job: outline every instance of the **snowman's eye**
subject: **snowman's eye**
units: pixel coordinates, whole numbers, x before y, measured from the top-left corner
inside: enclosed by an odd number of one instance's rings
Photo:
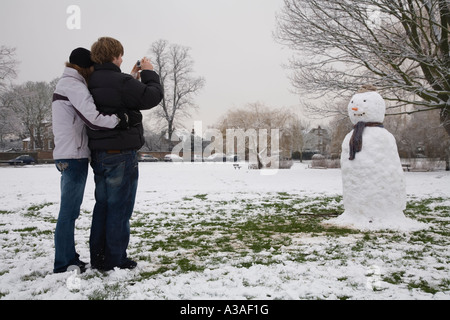
[[[366,100],[363,101],[366,102]]]
[[[352,104],[355,102],[351,101]]]

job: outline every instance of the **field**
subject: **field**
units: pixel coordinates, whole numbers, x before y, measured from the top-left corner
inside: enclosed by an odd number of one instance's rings
[[[139,263],[135,270],[116,270],[105,273],[90,269],[81,275],[75,273],[53,274],[53,234],[59,208],[59,174],[53,164],[18,167],[0,167],[0,299],[154,299],[173,300],[222,299],[226,300],[331,299],[450,299],[450,172],[406,172],[408,200],[406,216],[428,224],[424,230],[409,232],[386,231],[369,232],[325,226],[326,220],[343,212],[340,169],[310,169],[307,164],[295,163],[291,170],[267,171],[250,170],[243,164],[240,170],[229,164],[210,164],[140,163],[140,179],[135,209],[131,222],[131,242],[127,254]],[[89,262],[88,242],[92,208],[95,202],[93,176],[90,174],[76,233],[77,249],[84,261]]]

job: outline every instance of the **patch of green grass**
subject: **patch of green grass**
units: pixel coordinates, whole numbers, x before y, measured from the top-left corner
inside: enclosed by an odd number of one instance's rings
[[[388,283],[389,283],[397,285],[403,283],[403,276],[405,275],[405,271],[401,270],[403,271],[397,271],[390,274],[382,278],[382,280]]]
[[[450,214],[450,206],[442,206],[437,204],[444,202],[446,200],[440,196],[436,198],[427,198],[425,199],[408,201],[406,207],[405,211],[405,215],[410,216],[408,217],[415,218],[427,222],[431,219],[435,219],[437,213],[437,216],[441,216],[448,217]]]
[[[141,239],[142,244],[137,247],[144,247],[145,242],[147,252],[163,251],[168,253],[187,249],[194,256],[201,259],[195,264],[196,268],[201,268],[202,259],[218,260],[213,256],[226,252],[228,259],[241,256],[256,255],[264,251],[271,251],[275,256],[281,247],[289,247],[292,243],[292,238],[300,235],[338,237],[358,233],[354,230],[335,227],[324,227],[322,223],[328,214],[342,211],[342,197],[328,197],[306,198],[283,192],[260,198],[257,202],[249,198],[226,201],[210,201],[207,194],[198,194],[185,199],[174,206],[177,211],[187,202],[195,198],[205,202],[201,209],[184,207],[185,214],[179,213],[180,221],[167,221],[163,219],[158,224],[154,221],[150,224],[144,219],[149,215],[141,212],[134,216],[132,224],[132,234]],[[170,257],[170,265],[181,265],[179,269],[183,272],[190,269],[189,265],[184,265],[185,261]],[[276,263],[277,259],[262,260],[256,256],[249,263],[265,264]],[[296,254],[292,259],[300,261],[314,258],[308,255]],[[338,250],[334,250],[332,259],[344,259],[344,254]],[[164,231],[165,240],[152,240],[162,228]],[[227,206],[233,206],[233,212],[227,211]],[[169,216],[174,213],[167,212],[162,214]],[[307,208],[307,214],[303,213],[302,208]],[[136,253],[142,253],[141,249],[136,249]],[[320,207],[314,211],[315,205]],[[246,266],[247,262],[240,265]]]
[[[38,278],[44,278],[45,276],[45,274],[41,272],[37,271],[34,271],[29,274],[22,276],[21,279],[23,281],[33,281],[37,279]]]
[[[46,207],[49,206],[53,205],[55,203],[49,202],[41,204],[35,204],[27,208],[27,211],[30,212],[37,212]]]
[[[33,231],[37,230],[37,227],[26,227],[22,229],[13,229],[14,232],[25,233],[31,233]]]
[[[440,286],[441,290],[445,292],[445,291],[449,291],[450,289],[450,280],[449,278],[445,278],[440,280],[442,281],[439,283],[439,288]]]
[[[141,239],[142,244],[137,247],[145,247],[148,252],[162,251],[167,253],[185,250],[198,259],[194,265],[188,260],[179,260],[176,256],[166,257],[166,265],[178,266],[180,272],[187,272],[204,268],[204,261],[220,261],[224,259],[214,257],[228,252],[226,259],[233,259],[241,256],[252,257],[249,262],[238,263],[242,267],[246,267],[256,264],[270,264],[279,263],[277,256],[280,249],[290,246],[293,238],[301,234],[312,236],[338,237],[358,233],[354,230],[335,227],[324,227],[322,223],[329,212],[341,212],[341,197],[332,197],[304,198],[281,192],[255,201],[251,199],[210,201],[207,194],[199,194],[188,199],[184,199],[184,203],[195,198],[207,202],[201,209],[195,209],[184,208],[186,214],[178,213],[180,221],[167,221],[163,219],[156,225],[154,220],[151,225],[143,219],[149,214],[141,213],[135,216],[132,225],[134,235]],[[315,259],[312,255],[297,253],[291,257],[297,262]],[[345,260],[345,254],[336,248],[330,252],[332,259]],[[162,228],[164,231],[165,240],[152,240]],[[261,258],[260,253],[270,251],[274,257],[266,259]],[[300,207],[308,207],[308,214],[303,214]],[[161,272],[156,270],[144,275],[150,276]],[[320,210],[313,211],[314,204],[319,204]],[[176,205],[177,212],[183,205],[183,201]],[[226,210],[227,206],[233,206],[233,211]],[[142,253],[141,249],[136,249],[136,253]],[[170,217],[170,212],[162,213]],[[321,212],[317,215],[310,212]],[[145,254],[145,259],[151,259]]]
[[[207,200],[207,198],[208,194],[196,194],[198,195],[194,195],[193,197],[201,200]]]
[[[88,296],[89,301],[90,300],[117,300],[121,299],[125,296],[127,295],[127,285],[129,285],[125,282],[117,282],[113,283],[105,283],[104,287],[102,289],[98,289]]]
[[[198,266],[190,261],[190,260],[186,258],[179,259],[181,260],[176,261],[176,263],[182,272],[199,271],[203,271],[204,269],[204,267]]]
[[[434,235],[428,234],[429,233],[422,231],[418,231],[420,232],[414,232],[411,237],[410,240],[411,243],[419,242],[422,243],[431,243],[429,244],[435,243],[435,238],[432,236]]]
[[[166,266],[160,266],[160,267],[153,271],[144,271],[139,274],[139,275],[138,281],[143,281],[154,277],[155,275],[162,274],[170,270],[174,270]]]
[[[438,289],[432,286],[426,281],[424,279],[420,278],[420,280],[411,282],[408,285],[408,289],[417,289],[427,293],[435,294],[436,293],[439,291]]]

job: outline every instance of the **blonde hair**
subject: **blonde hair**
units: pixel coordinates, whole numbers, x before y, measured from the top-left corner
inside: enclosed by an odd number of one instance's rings
[[[121,43],[117,40],[113,38],[109,37],[101,37],[92,45],[91,50],[91,60],[96,63],[101,64],[112,62],[116,58],[124,54],[124,49]]]

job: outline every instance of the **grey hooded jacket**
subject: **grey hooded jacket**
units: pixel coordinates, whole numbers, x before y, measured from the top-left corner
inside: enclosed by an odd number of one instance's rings
[[[94,130],[106,130],[115,128],[119,121],[117,115],[105,115],[97,111],[94,101],[87,87],[86,81],[75,69],[66,67],[61,78],[58,82],[53,96],[52,111],[52,122],[55,145],[53,156],[55,160],[66,159],[78,159],[87,158],[91,155],[88,146],[88,138],[86,132],[86,126]]]

